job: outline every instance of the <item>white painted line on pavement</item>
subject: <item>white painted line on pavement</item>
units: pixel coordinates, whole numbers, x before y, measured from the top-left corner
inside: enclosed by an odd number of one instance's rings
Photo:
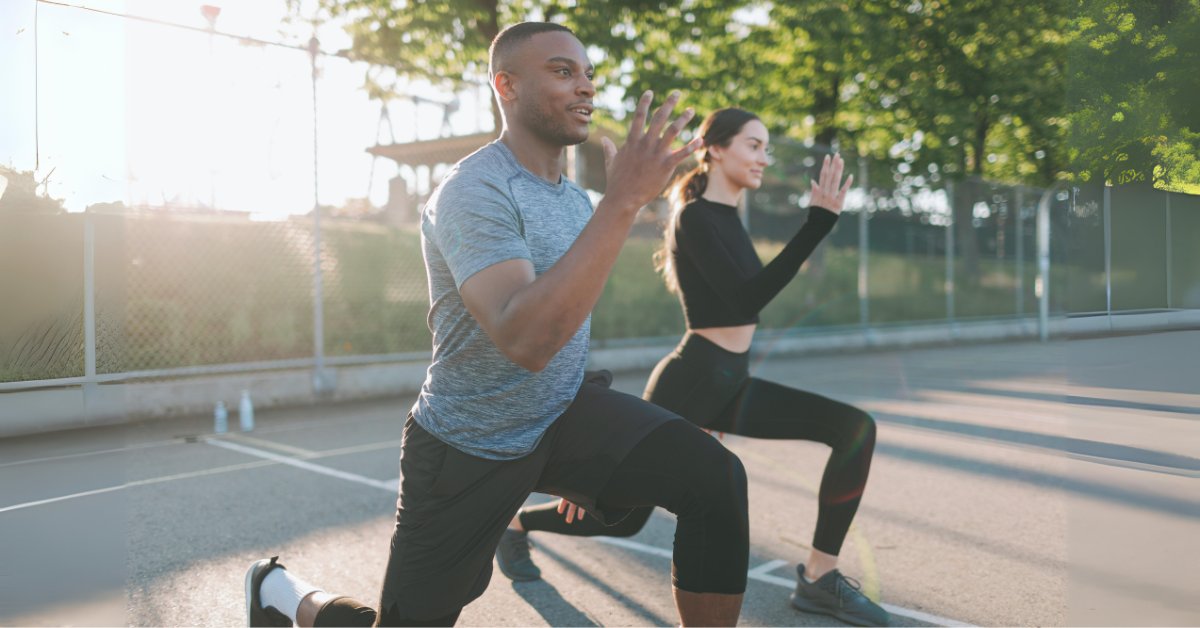
[[[377,480],[356,474],[346,472],[267,451],[241,445],[223,440],[211,439],[205,441],[210,445],[269,460],[282,464],[299,468],[316,473],[349,481],[383,490],[392,491],[390,482]]]
[[[62,496],[18,504],[0,508],[0,514],[32,507],[44,505],[76,498],[106,493],[123,489],[125,485],[109,487]]]
[[[254,446],[264,447],[269,450],[273,450],[301,457],[308,458],[315,456],[318,452],[268,440],[252,437],[242,433],[228,433],[223,435],[215,437],[226,440],[231,440]]]
[[[973,624],[901,607],[883,603],[879,605],[893,615],[897,615],[941,626],[952,627],[977,628]],[[792,586],[794,589],[794,582]]]
[[[941,626],[973,627],[973,624],[889,604],[879,604],[891,614]],[[796,580],[772,575],[768,573],[789,562],[782,560],[772,560],[751,570],[747,574],[749,579],[786,588],[790,590],[796,588]],[[646,554],[668,558],[672,558],[671,551],[622,538],[600,537],[592,537],[593,540]]]
[[[0,468],[19,465],[32,464],[116,453],[121,453],[139,449],[186,444],[182,439],[170,439],[130,445],[114,448],[87,451],[36,458],[0,463]]]
[[[150,485],[165,482],[199,477],[272,465],[274,463],[266,461],[258,461],[215,468],[142,480],[133,481],[118,485],[35,501],[18,504],[0,508],[0,513],[2,513],[84,497],[122,490],[127,488]]]
[[[2,507],[0,507],[0,514],[64,501],[122,490],[128,488],[199,477],[266,466],[277,463],[288,464],[283,456],[284,460],[269,458],[265,461],[238,464],[191,472],[133,481],[122,484]],[[396,447],[400,446],[401,441],[397,440],[312,453],[307,457],[318,458]],[[358,476],[370,486],[396,492],[400,480],[397,479],[382,483]],[[141,447],[134,447],[106,450],[102,452],[91,452],[36,460],[43,461],[106,453],[122,452]],[[174,441],[163,441],[149,446],[156,446],[177,443]],[[258,451],[251,448],[236,449],[241,453],[250,453],[245,450]],[[37,461],[22,461],[18,464]],[[358,481],[351,478],[343,478],[352,481]]]
[[[787,564],[789,562],[781,559],[776,559],[767,562],[759,566],[748,571],[748,577],[753,578],[766,575],[778,568]]]
[[[603,543],[637,551],[642,553],[654,555],[670,559],[674,558],[672,551],[650,546],[623,538],[615,537],[590,537],[594,540]]]
[[[277,454],[218,440],[206,440],[208,444],[267,459],[272,461],[391,492],[395,491],[399,480],[381,481],[315,464],[293,459]],[[883,608],[892,614],[943,626],[957,626],[972,627],[972,624],[888,604],[880,604]],[[791,589],[795,589],[796,581],[766,573],[788,563],[782,560],[772,560],[748,572],[748,578],[758,581]],[[672,551],[618,537],[592,537],[592,540],[642,553],[671,559],[673,555]]]

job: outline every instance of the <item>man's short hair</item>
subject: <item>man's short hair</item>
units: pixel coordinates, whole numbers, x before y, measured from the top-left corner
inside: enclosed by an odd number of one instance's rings
[[[499,32],[491,43],[489,51],[489,76],[494,78],[499,71],[507,71],[509,60],[519,45],[537,34],[545,32],[564,32],[574,35],[573,31],[565,26],[550,22],[523,22],[508,26]]]

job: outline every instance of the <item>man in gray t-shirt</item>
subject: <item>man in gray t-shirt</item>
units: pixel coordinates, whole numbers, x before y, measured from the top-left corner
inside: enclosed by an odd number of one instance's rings
[[[677,166],[700,145],[697,139],[676,150],[673,142],[692,116],[691,110],[670,122],[679,94],[672,94],[651,117],[649,91],[639,100],[626,142],[620,149],[604,138],[608,192],[594,209],[582,189],[562,177],[562,149],[587,140],[595,90],[586,49],[567,28],[551,23],[522,23],[505,29],[493,40],[490,61],[492,85],[505,119],[501,137],[454,166],[428,203],[422,217],[422,244],[429,280],[433,360],[419,396],[404,427],[398,512],[378,611],[349,598],[330,595],[292,575],[272,558],[253,563],[245,576],[250,625],[451,625],[465,605],[483,593],[491,577],[493,555],[519,507],[533,490],[560,496],[602,521],[611,523],[638,506],[662,506],[678,518],[672,574],[673,590],[682,625],[736,625],[745,588],[749,545],[745,472],[737,458],[699,428],[640,398],[610,390],[604,378],[585,378],[590,315],[639,209],[661,193]]]
[[[582,383],[589,339],[590,315],[541,371],[531,371],[511,361],[472,318],[458,289],[478,272],[510,259],[528,262],[536,275],[543,275],[565,254],[594,213],[587,193],[566,178],[552,184],[523,167],[503,141],[494,141],[462,161],[448,173],[422,213],[422,243],[430,290],[429,324],[433,334],[433,360],[412,413],[414,420],[437,438],[468,454],[490,459],[514,459],[532,452],[547,427],[568,407]]]

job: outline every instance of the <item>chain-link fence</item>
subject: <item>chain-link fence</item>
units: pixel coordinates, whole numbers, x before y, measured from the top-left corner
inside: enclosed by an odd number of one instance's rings
[[[320,253],[324,322],[315,326],[313,224],[308,218],[269,223],[218,215],[185,216],[163,213],[8,214],[0,214],[0,294],[7,295],[0,335],[0,381],[44,384],[68,378],[96,377],[98,381],[282,366],[311,366],[317,354],[314,335],[323,336],[322,352],[331,364],[426,358],[430,344],[426,320],[428,293],[416,229],[345,220],[324,222]],[[1048,312],[1060,315],[1200,307],[1200,254],[1192,243],[1200,230],[1200,198],[1148,189],[1072,187],[1047,191],[977,182],[968,192],[955,187],[901,191],[874,186],[857,190],[834,231],[801,273],[762,314],[763,329],[869,328],[935,321],[1031,317],[1038,311],[1037,205],[1046,200],[1050,219]],[[680,307],[651,268],[650,257],[660,242],[653,227],[628,241],[594,316],[594,337],[600,343],[677,336],[683,329]],[[806,218],[803,175],[750,194],[747,220],[762,257],[769,260]],[[970,228],[956,229],[950,202],[970,202]]]

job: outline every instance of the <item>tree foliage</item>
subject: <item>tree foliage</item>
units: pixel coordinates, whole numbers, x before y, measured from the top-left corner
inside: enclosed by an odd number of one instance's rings
[[[1078,4],[1079,14],[1070,28],[1074,36],[1070,49],[1071,155],[1081,178],[1113,183],[1150,182],[1167,189],[1200,193],[1200,76],[1200,0],[1092,0]]]
[[[414,76],[450,84],[485,76],[488,44],[503,25],[530,18],[564,22],[600,57],[598,86],[624,90],[626,112],[643,89],[680,89],[699,112],[735,104],[758,112],[775,133],[822,145],[848,147],[879,160],[907,162],[913,171],[1043,185],[1075,175],[1118,182],[1149,180],[1174,188],[1200,183],[1198,97],[1200,93],[1200,0],[1049,0],[1032,4],[1021,0],[811,0],[803,3],[745,0],[317,0],[325,18],[344,23],[354,42],[348,55],[375,65],[370,87],[378,98],[388,94],[387,75]]]

